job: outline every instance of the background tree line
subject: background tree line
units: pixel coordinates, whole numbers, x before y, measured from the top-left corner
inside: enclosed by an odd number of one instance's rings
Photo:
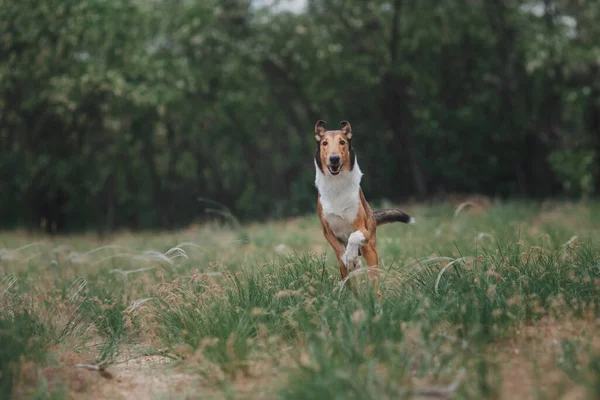
[[[44,226],[46,230],[176,228],[202,217],[205,206],[199,197],[220,203],[240,219],[290,216],[315,209],[313,122],[322,118],[333,127],[343,118],[352,122],[368,197],[395,201],[425,197],[444,191],[474,192],[504,196],[592,195],[600,186],[600,43],[600,1],[437,0],[308,0],[305,12],[295,13],[255,7],[250,0],[72,0],[0,0],[0,228]]]

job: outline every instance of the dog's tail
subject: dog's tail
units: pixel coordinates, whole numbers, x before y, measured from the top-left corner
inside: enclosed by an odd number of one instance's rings
[[[396,222],[408,223],[410,224],[415,223],[415,219],[411,216],[398,209],[385,209],[373,211],[373,214],[377,224],[377,226],[389,223]]]

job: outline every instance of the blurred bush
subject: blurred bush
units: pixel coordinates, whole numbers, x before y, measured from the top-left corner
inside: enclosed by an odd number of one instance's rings
[[[19,225],[62,231],[94,228],[103,231],[118,228],[174,228],[202,218],[206,206],[198,197],[218,202],[223,210],[243,220],[295,215],[315,209],[313,124],[323,118],[334,128],[341,119],[351,120],[355,133],[355,144],[365,176],[364,188],[370,199],[402,200],[412,196],[421,198],[442,191],[474,191],[497,195],[545,196],[562,194],[564,180],[576,182],[575,195],[597,188],[600,139],[600,4],[596,1],[496,1],[308,0],[303,12],[286,12],[274,7],[258,7],[248,0],[110,0],[28,0],[16,1],[0,0],[0,224],[4,229]]]

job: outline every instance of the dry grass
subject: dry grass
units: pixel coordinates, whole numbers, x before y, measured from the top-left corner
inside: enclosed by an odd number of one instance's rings
[[[408,211],[418,219],[414,226],[393,225],[380,228],[378,233],[384,302],[378,305],[363,285],[357,298],[341,287],[332,252],[325,243],[316,216],[245,226],[193,226],[178,232],[133,234],[123,231],[103,240],[89,234],[55,238],[34,236],[21,232],[0,233],[0,316],[18,329],[22,312],[32,328],[21,334],[41,338],[42,344],[31,351],[30,341],[15,341],[2,357],[20,368],[11,380],[14,398],[258,398],[311,398],[317,393],[325,397],[392,398],[418,398],[587,399],[598,395],[600,354],[598,304],[600,288],[597,205],[549,204],[491,204],[488,200],[476,207],[412,205]],[[356,275],[364,284],[367,274]]]

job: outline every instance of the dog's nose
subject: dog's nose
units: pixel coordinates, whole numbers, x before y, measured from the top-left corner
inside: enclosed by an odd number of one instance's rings
[[[340,156],[336,155],[332,155],[329,157],[331,165],[335,165],[339,164],[340,160]]]

